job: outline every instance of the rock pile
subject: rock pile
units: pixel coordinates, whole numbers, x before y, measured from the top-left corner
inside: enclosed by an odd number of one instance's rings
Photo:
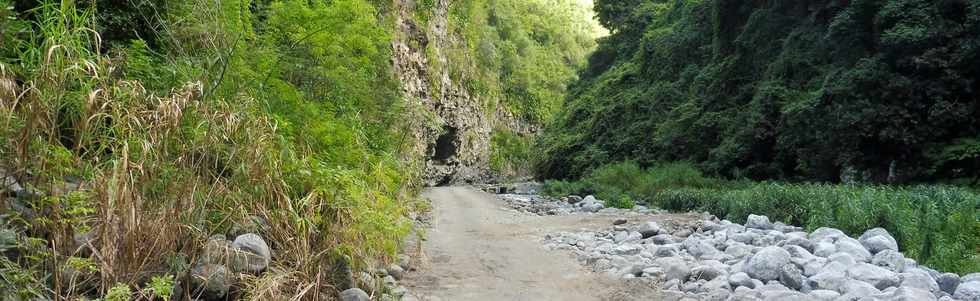
[[[257,275],[266,270],[271,262],[272,256],[271,250],[263,238],[255,233],[248,233],[237,236],[233,241],[227,240],[224,235],[215,235],[209,238],[205,246],[202,258],[191,270],[191,287],[193,296],[200,296],[207,300],[223,300],[237,279],[240,274],[246,274]]]
[[[820,228],[811,233],[804,232],[801,228],[770,221],[767,217],[751,215],[744,226],[715,218],[700,221],[690,227],[668,230],[653,221],[634,225],[617,225],[610,231],[562,233],[545,237],[549,248],[570,251],[596,271],[623,278],[646,278],[664,282],[666,300],[950,300],[980,301],[980,273],[960,277],[955,274],[938,272],[902,255],[894,238],[885,229],[872,229],[855,239],[836,229]]]
[[[497,196],[506,202],[507,206],[520,212],[543,216],[548,215],[566,215],[578,213],[589,213],[620,214],[629,212],[638,213],[659,213],[662,211],[649,209],[643,206],[637,206],[631,209],[606,208],[604,201],[596,199],[593,195],[582,197],[573,195],[557,199],[544,196],[529,194],[501,194]]]
[[[371,300],[368,296],[367,292],[381,291],[373,295],[380,295],[380,300],[385,301],[392,300],[398,300],[407,301],[416,300],[414,296],[408,294],[408,289],[404,286],[399,284],[406,272],[415,270],[408,255],[400,255],[398,263],[391,264],[386,267],[376,269],[372,272],[362,271],[358,277],[359,287],[346,290],[340,293],[340,301],[350,301]]]

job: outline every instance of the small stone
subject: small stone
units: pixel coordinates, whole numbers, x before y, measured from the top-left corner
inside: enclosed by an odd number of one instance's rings
[[[936,279],[936,281],[942,291],[947,293],[951,295],[955,293],[957,287],[960,283],[960,278],[957,274],[951,273],[944,273],[939,275]]]
[[[789,288],[796,290],[800,290],[803,285],[803,278],[802,273],[796,265],[788,264],[784,265],[780,271],[779,277],[779,281],[784,285]]]
[[[837,300],[841,296],[838,292],[829,290],[813,290],[809,292],[809,296],[814,299],[818,301],[830,301]]]
[[[953,294],[953,298],[963,301],[980,301],[980,281],[965,281],[960,283]]]
[[[341,301],[371,301],[371,300],[367,293],[362,290],[358,288],[351,288],[341,292],[339,297]]]
[[[613,223],[613,225],[622,225],[627,223],[627,220],[625,219],[616,219]]]
[[[673,235],[680,238],[686,238],[693,234],[692,230],[690,229],[685,229],[687,228],[676,231]]]
[[[814,249],[814,245],[810,240],[800,237],[791,237],[785,241],[785,245],[790,246],[795,245],[803,248],[809,252],[812,253]]]
[[[817,243],[814,247],[814,251],[813,254],[817,256],[824,257],[828,257],[833,254],[837,252],[836,246],[832,243],[825,241]]]
[[[749,275],[743,272],[739,272],[729,276],[729,282],[732,287],[746,287],[752,289],[756,287],[754,283]]]
[[[723,271],[716,267],[708,265],[701,265],[703,266],[698,266],[691,270],[691,280],[706,280],[710,281],[716,278],[721,275]]]
[[[812,232],[809,236],[810,240],[815,243],[819,243],[823,241],[827,241],[831,243],[836,242],[839,238],[843,237],[847,237],[847,235],[841,231],[833,228],[821,227]]]
[[[844,287],[849,281],[845,273],[836,271],[824,271],[807,279],[808,285],[813,289],[821,289],[842,292]]]
[[[879,252],[872,257],[872,264],[885,268],[891,271],[897,272],[901,272],[906,269],[905,265],[906,265],[905,259],[903,255],[897,251],[893,250],[884,250]]]
[[[839,253],[840,252],[844,252],[850,254],[853,258],[859,262],[868,262],[871,258],[872,254],[862,245],[854,239],[847,237],[838,240],[835,245]]]
[[[689,267],[686,262],[678,258],[674,257],[668,257],[664,258],[659,258],[654,262],[661,267],[664,271],[667,280],[676,279],[683,281],[687,279],[690,275],[691,271]]]
[[[773,229],[773,225],[767,216],[763,216],[755,215],[750,214],[747,219],[745,226],[747,228],[752,228],[756,229],[769,230]]]
[[[876,253],[885,250],[891,250],[898,251],[897,241],[883,228],[875,228],[867,231],[859,237],[859,241],[866,249],[872,253]]]
[[[847,275],[852,278],[871,284],[879,290],[895,286],[899,283],[899,277],[894,273],[886,269],[866,263],[860,263],[847,270]]]
[[[388,275],[390,275],[397,280],[401,280],[404,276],[405,271],[400,265],[392,264],[388,266],[387,271]]]
[[[227,294],[232,284],[233,276],[225,266],[217,264],[202,264],[195,267],[191,271],[191,279],[195,295],[201,295],[208,299],[221,299]]]
[[[655,222],[649,221],[640,226],[638,231],[644,239],[655,236],[662,231],[659,225]]]
[[[916,288],[903,286],[896,289],[888,299],[888,300],[901,301],[932,301],[937,300],[936,296],[928,291]]]
[[[905,287],[910,287],[925,290],[931,293],[938,293],[940,290],[938,283],[925,271],[917,268],[913,268],[899,275],[902,280],[900,286]]]

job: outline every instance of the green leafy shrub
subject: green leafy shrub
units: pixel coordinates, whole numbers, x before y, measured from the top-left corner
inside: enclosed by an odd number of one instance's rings
[[[709,174],[731,178],[790,180],[840,181],[843,170],[858,170],[856,180],[875,183],[902,183],[954,178],[976,178],[979,173],[976,140],[980,124],[973,99],[979,81],[977,47],[980,40],[980,6],[970,1],[881,0],[836,2],[827,0],[792,1],[596,0],[597,19],[613,33],[602,39],[579,80],[570,85],[567,101],[546,129],[538,147],[544,155],[535,165],[537,175],[550,179],[584,178],[596,167],[632,160],[647,166],[661,161],[690,161]]]

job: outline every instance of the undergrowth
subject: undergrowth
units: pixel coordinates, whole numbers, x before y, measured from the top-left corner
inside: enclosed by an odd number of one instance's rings
[[[13,233],[12,247],[0,242],[0,291],[22,299],[80,298],[116,300],[160,298],[189,291],[168,292],[178,282],[187,283],[188,267],[195,263],[209,235],[259,232],[275,251],[269,272],[242,283],[241,297],[248,299],[318,300],[345,286],[344,270],[363,268],[367,263],[392,258],[410,227],[404,216],[411,209],[419,187],[411,162],[403,158],[393,133],[401,126],[395,117],[400,111],[397,85],[390,73],[387,30],[370,1],[344,0],[329,2],[283,1],[251,6],[249,1],[204,1],[168,2],[167,11],[152,12],[156,26],[152,45],[143,40],[102,40],[104,32],[126,28],[101,28],[97,22],[107,12],[73,1],[46,1],[26,10],[1,0],[2,28],[21,28],[26,30],[4,31],[0,73],[0,178],[9,174],[29,189],[17,195],[0,185],[0,233]]]
[[[980,210],[980,196],[964,188],[937,185],[899,186],[818,184],[735,181],[724,180],[707,177],[688,163],[667,163],[644,169],[633,163],[627,162],[600,167],[579,181],[546,181],[544,189],[545,194],[556,196],[593,194],[615,207],[623,199],[636,199],[641,203],[673,211],[705,211],[734,222],[744,222],[749,214],[763,214],[774,220],[805,227],[811,231],[819,227],[833,227],[852,235],[859,235],[870,228],[883,227],[895,237],[904,253],[922,264],[941,270],[966,274],[980,271]]]

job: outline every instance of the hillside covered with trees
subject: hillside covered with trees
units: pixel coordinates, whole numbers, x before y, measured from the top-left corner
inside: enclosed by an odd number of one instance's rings
[[[571,86],[568,102],[542,143],[545,154],[536,171],[546,178],[574,178],[606,163],[633,160],[647,166],[654,162],[684,160],[692,162],[709,174],[732,178],[901,183],[947,179],[977,180],[980,161],[978,90],[980,86],[980,2],[968,0],[929,1],[891,0],[743,1],[632,0],[626,1],[598,1],[595,7],[600,21],[613,35],[602,39],[581,79]]]

